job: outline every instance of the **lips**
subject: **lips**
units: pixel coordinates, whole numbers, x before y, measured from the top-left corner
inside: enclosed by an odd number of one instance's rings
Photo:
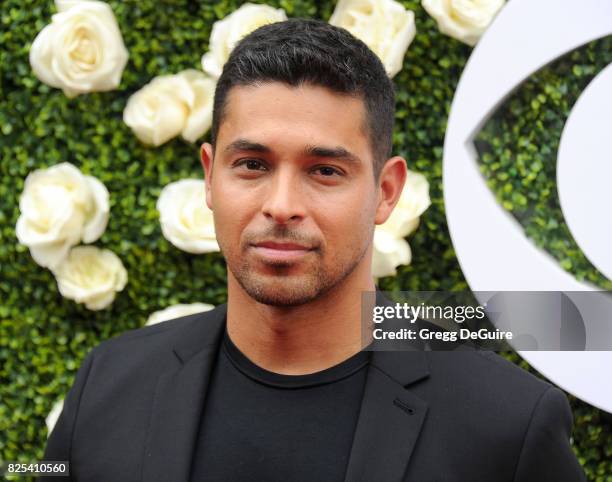
[[[258,243],[254,246],[260,247],[278,250],[285,250],[289,251],[296,250],[308,250],[312,248],[294,243],[281,243],[270,241],[266,241],[264,242]]]
[[[296,262],[309,255],[313,252],[313,248],[296,243],[268,241],[264,241],[253,245],[253,248],[259,257],[267,264],[284,264]]]

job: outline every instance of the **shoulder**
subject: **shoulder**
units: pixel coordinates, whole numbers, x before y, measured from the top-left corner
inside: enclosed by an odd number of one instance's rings
[[[487,351],[465,350],[467,351],[436,351],[426,352],[431,373],[446,381],[471,387],[476,386],[503,391],[525,390],[539,393],[549,388],[551,384],[493,352]]]
[[[478,424],[481,430],[490,434],[498,441],[517,448],[513,480],[530,481],[585,481],[585,475],[571,448],[570,440],[573,423],[573,419],[568,399],[563,391],[547,381],[530,373],[495,353],[479,351],[463,358],[463,366],[454,373],[463,372],[457,381],[467,389],[458,391],[463,394],[465,419]],[[447,364],[440,356],[432,358],[434,366]],[[476,408],[465,408],[470,403]]]
[[[481,476],[475,476],[473,480],[492,480],[491,474],[499,474],[499,480],[530,481],[584,481],[584,475],[569,443],[572,427],[572,416],[567,397],[560,389],[491,351],[443,351],[406,352],[388,357],[384,367],[389,375],[401,382],[413,368],[395,368],[388,361],[407,367],[421,365],[420,373],[424,376],[413,377],[413,382],[403,386],[409,393],[424,402],[427,409],[420,441],[443,467],[462,467],[467,459],[482,461],[474,468],[483,472]]]
[[[133,346],[141,344],[170,342],[178,337],[193,324],[205,319],[205,312],[201,313],[193,314],[161,322],[151,325],[129,330],[114,337],[101,342],[96,348],[99,351],[119,349],[125,346]]]
[[[515,437],[511,434],[525,434],[529,425],[544,412],[549,411],[551,417],[565,427],[571,425],[571,416],[568,421],[569,403],[564,393],[546,380],[532,374],[495,353],[482,351],[438,351],[426,353],[430,372],[429,382],[423,385],[422,393],[432,404],[432,408],[461,418],[466,424],[477,423],[482,427],[490,427],[501,437]]]
[[[147,360],[152,360],[159,356],[164,357],[177,350],[183,353],[194,352],[210,343],[214,343],[225,320],[226,304],[222,304],[209,311],[188,315],[127,331],[110,339],[103,341],[91,350],[91,356],[96,359],[112,359],[114,366],[119,362],[139,360],[146,363]]]

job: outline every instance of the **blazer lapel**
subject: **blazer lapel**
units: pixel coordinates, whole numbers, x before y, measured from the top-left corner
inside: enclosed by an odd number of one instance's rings
[[[359,482],[376,480],[378,482],[401,482],[422,427],[428,407],[427,403],[404,387],[429,376],[427,360],[423,351],[410,352],[372,352],[372,359],[368,372],[363,398],[345,478],[345,482]]]
[[[173,349],[177,364],[159,376],[157,383],[143,465],[142,480],[148,482],[188,482],[192,458],[206,391],[225,324],[227,305],[223,304],[211,311],[202,314],[202,319],[193,324],[176,344]]]
[[[425,352],[417,343],[408,342],[394,345],[396,351],[373,351],[352,446],[344,482],[358,482],[375,480],[379,482],[398,482],[402,481],[425,419],[428,404],[409,390],[411,384],[415,383],[429,376],[429,368]],[[391,305],[390,301],[377,288],[376,305]]]

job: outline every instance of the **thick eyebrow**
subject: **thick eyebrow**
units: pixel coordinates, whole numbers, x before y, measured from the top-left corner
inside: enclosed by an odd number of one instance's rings
[[[361,164],[361,159],[357,156],[349,151],[345,148],[340,146],[334,147],[307,145],[303,151],[303,155],[310,157],[325,158],[331,158],[341,160],[345,160],[350,163]],[[248,151],[266,153],[271,153],[272,149],[266,145],[243,138],[239,138],[229,144],[224,150],[225,154],[238,151]]]
[[[330,158],[348,161],[350,163],[354,163],[358,164],[361,163],[360,158],[343,147],[340,146],[336,147],[312,146],[307,146],[304,152],[307,155],[313,157]]]
[[[234,151],[251,151],[267,153],[271,152],[271,150],[268,146],[242,138],[239,138],[228,145],[224,150],[225,154]]]

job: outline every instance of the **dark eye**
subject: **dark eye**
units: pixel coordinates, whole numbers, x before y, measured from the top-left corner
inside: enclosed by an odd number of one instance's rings
[[[252,171],[256,171],[260,170],[261,167],[265,167],[262,162],[256,159],[244,159],[240,161],[239,161],[235,164],[235,168],[243,165],[246,166],[246,169]]]
[[[326,177],[331,177],[335,174],[340,175],[342,174],[339,170],[334,168],[330,166],[320,166],[313,169],[316,171],[320,171],[323,176]]]

